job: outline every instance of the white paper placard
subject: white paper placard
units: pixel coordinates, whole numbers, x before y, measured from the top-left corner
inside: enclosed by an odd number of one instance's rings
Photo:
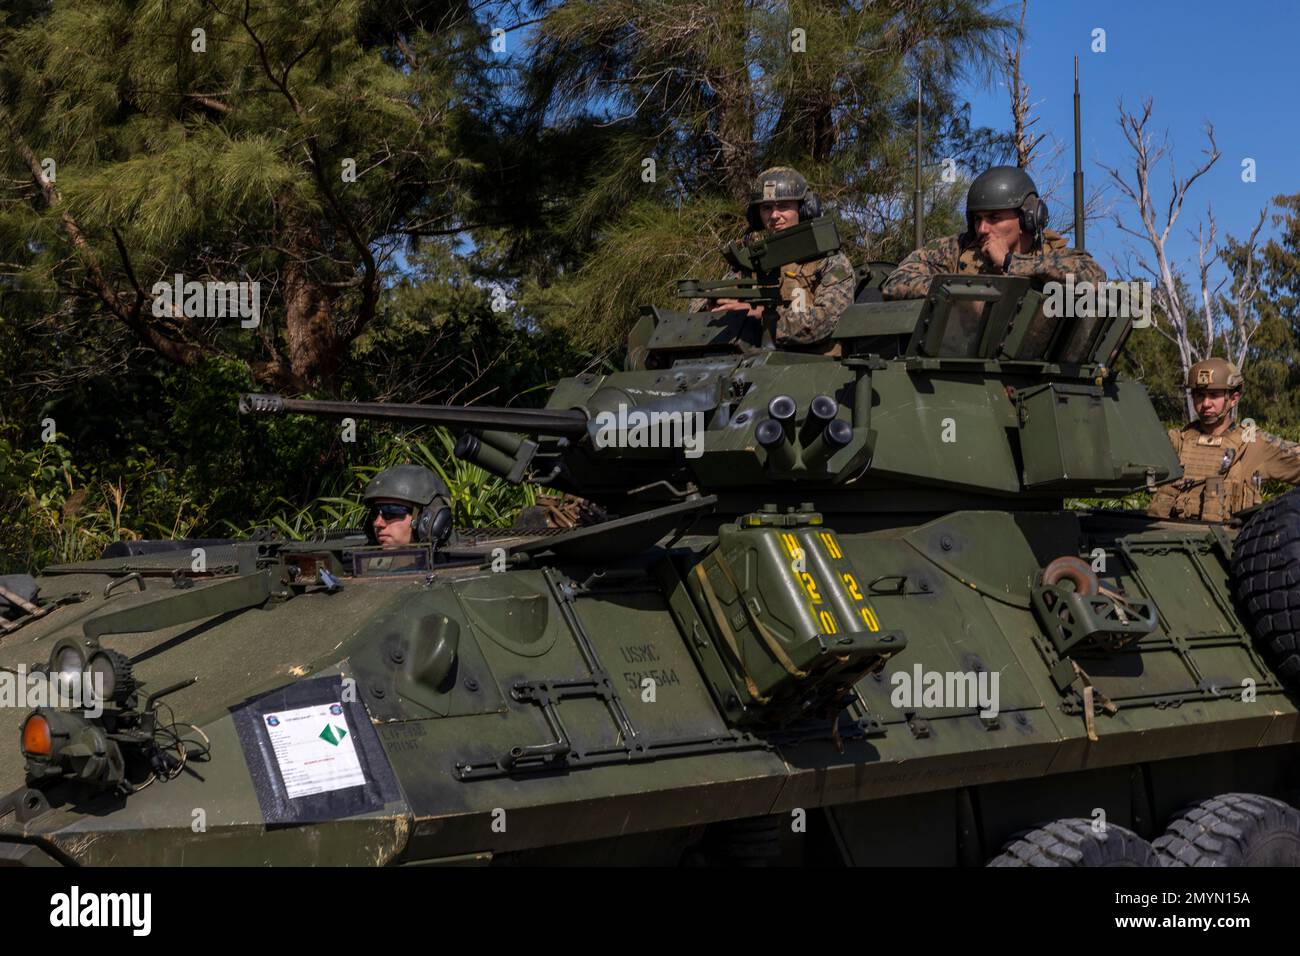
[[[366,784],[366,780],[357,756],[352,735],[348,730],[341,703],[337,702],[266,714],[263,718],[288,796],[295,798]]]

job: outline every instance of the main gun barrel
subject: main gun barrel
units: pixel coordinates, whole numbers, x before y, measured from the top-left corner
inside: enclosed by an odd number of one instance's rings
[[[290,399],[278,395],[248,393],[240,396],[238,410],[244,414],[278,414],[291,413],[397,421],[408,421],[439,425],[455,429],[478,429],[482,428],[551,436],[579,436],[587,433],[587,414],[579,410],[549,410],[504,408],[481,406],[398,404]]]

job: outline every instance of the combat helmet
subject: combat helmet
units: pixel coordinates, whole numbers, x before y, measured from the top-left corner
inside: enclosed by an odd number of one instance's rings
[[[1194,364],[1188,370],[1186,385],[1188,389],[1198,388],[1214,390],[1237,391],[1242,389],[1244,381],[1243,377],[1235,365],[1223,358],[1213,357]]]
[[[751,230],[760,232],[764,228],[758,207],[763,202],[786,201],[798,201],[800,222],[819,217],[822,213],[820,199],[810,188],[805,178],[795,168],[784,166],[777,166],[762,171],[756,178],[751,186],[749,203],[746,209],[746,219]]]
[[[374,476],[367,484],[363,492],[362,501],[369,509],[366,522],[366,535],[374,544],[376,540],[374,528],[375,504],[379,499],[392,499],[409,502],[415,509],[412,515],[412,531],[414,541],[439,543],[448,535],[451,523],[450,493],[444,482],[429,469],[419,465],[405,464],[391,467]]]
[[[1017,211],[1022,231],[1033,236],[1035,247],[1041,245],[1042,233],[1048,223],[1048,207],[1039,197],[1035,183],[1024,170],[1013,166],[996,166],[988,169],[975,178],[968,190],[966,206],[967,235],[975,236],[975,212],[1012,209]]]

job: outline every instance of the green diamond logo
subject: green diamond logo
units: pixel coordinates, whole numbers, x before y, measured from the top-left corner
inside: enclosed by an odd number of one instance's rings
[[[340,727],[328,725],[322,731],[319,736],[331,744],[337,746],[347,735],[347,731]]]

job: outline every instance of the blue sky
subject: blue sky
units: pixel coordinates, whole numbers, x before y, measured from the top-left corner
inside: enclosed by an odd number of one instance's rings
[[[1084,175],[1088,191],[1109,179],[1097,163],[1118,167],[1131,177],[1132,155],[1117,124],[1119,97],[1131,111],[1147,96],[1153,99],[1152,129],[1161,136],[1166,129],[1180,176],[1185,176],[1203,160],[1204,122],[1212,122],[1222,157],[1192,188],[1169,243],[1170,258],[1192,279],[1196,273],[1196,240],[1188,234],[1205,217],[1206,203],[1211,202],[1220,233],[1246,238],[1262,206],[1278,194],[1300,192],[1300,24],[1300,4],[1293,0],[1142,2],[1138,0],[1029,0],[1022,68],[1040,117],[1036,130],[1052,132],[1066,147],[1058,165],[1064,177],[1052,210],[1053,221],[1059,225],[1071,220],[1073,56],[1080,56]],[[1008,91],[997,79],[991,86],[968,85],[973,124],[1010,128]],[[1109,271],[1115,256],[1123,258],[1127,237],[1110,224],[1088,223],[1087,247]],[[1168,167],[1161,167],[1152,180],[1160,223],[1170,192]],[[1140,227],[1127,201],[1111,188],[1106,197],[1133,227]],[[1248,156],[1256,161],[1256,182],[1243,183],[1241,161]],[[1091,52],[1093,29],[1106,30],[1106,52]],[[1018,16],[1020,3],[1008,3],[1007,16]],[[1276,233],[1269,221],[1261,232],[1261,239]]]
[[[1111,186],[1102,165],[1116,167],[1132,181],[1132,154],[1117,123],[1120,97],[1129,111],[1139,109],[1145,96],[1154,100],[1150,128],[1157,142],[1166,134],[1180,176],[1185,176],[1203,160],[1205,122],[1213,123],[1221,157],[1211,170],[1194,184],[1168,242],[1171,263],[1195,283],[1197,246],[1194,233],[1211,203],[1221,242],[1226,234],[1245,240],[1263,208],[1276,195],[1300,190],[1300,0],[1248,0],[1230,3],[1195,0],[1029,0],[1022,68],[1039,120],[1033,131],[1050,133],[1064,148],[1050,169],[1033,169],[1044,190],[1056,181],[1052,205],[1052,223],[1060,227],[1072,221],[1073,57],[1080,56],[1084,168],[1086,193],[1104,185],[1103,205],[1135,229],[1141,226],[1132,205]],[[1088,249],[1108,271],[1140,276],[1130,248],[1150,260],[1149,246],[1120,232],[1110,221],[1089,220],[1086,235]],[[999,73],[989,81],[974,77],[965,85],[973,125],[1010,129],[1011,119],[1007,90]],[[1151,177],[1160,227],[1170,192],[1170,170],[1166,159]],[[516,53],[536,27],[510,32],[509,55]],[[1255,182],[1242,182],[1242,159],[1255,159]],[[1106,52],[1093,52],[1093,30],[1105,29]],[[1014,20],[1019,14],[1020,0],[1007,0],[1002,14]],[[1261,243],[1277,233],[1269,220],[1259,234]],[[1049,154],[1051,141],[1040,146],[1040,156]]]

